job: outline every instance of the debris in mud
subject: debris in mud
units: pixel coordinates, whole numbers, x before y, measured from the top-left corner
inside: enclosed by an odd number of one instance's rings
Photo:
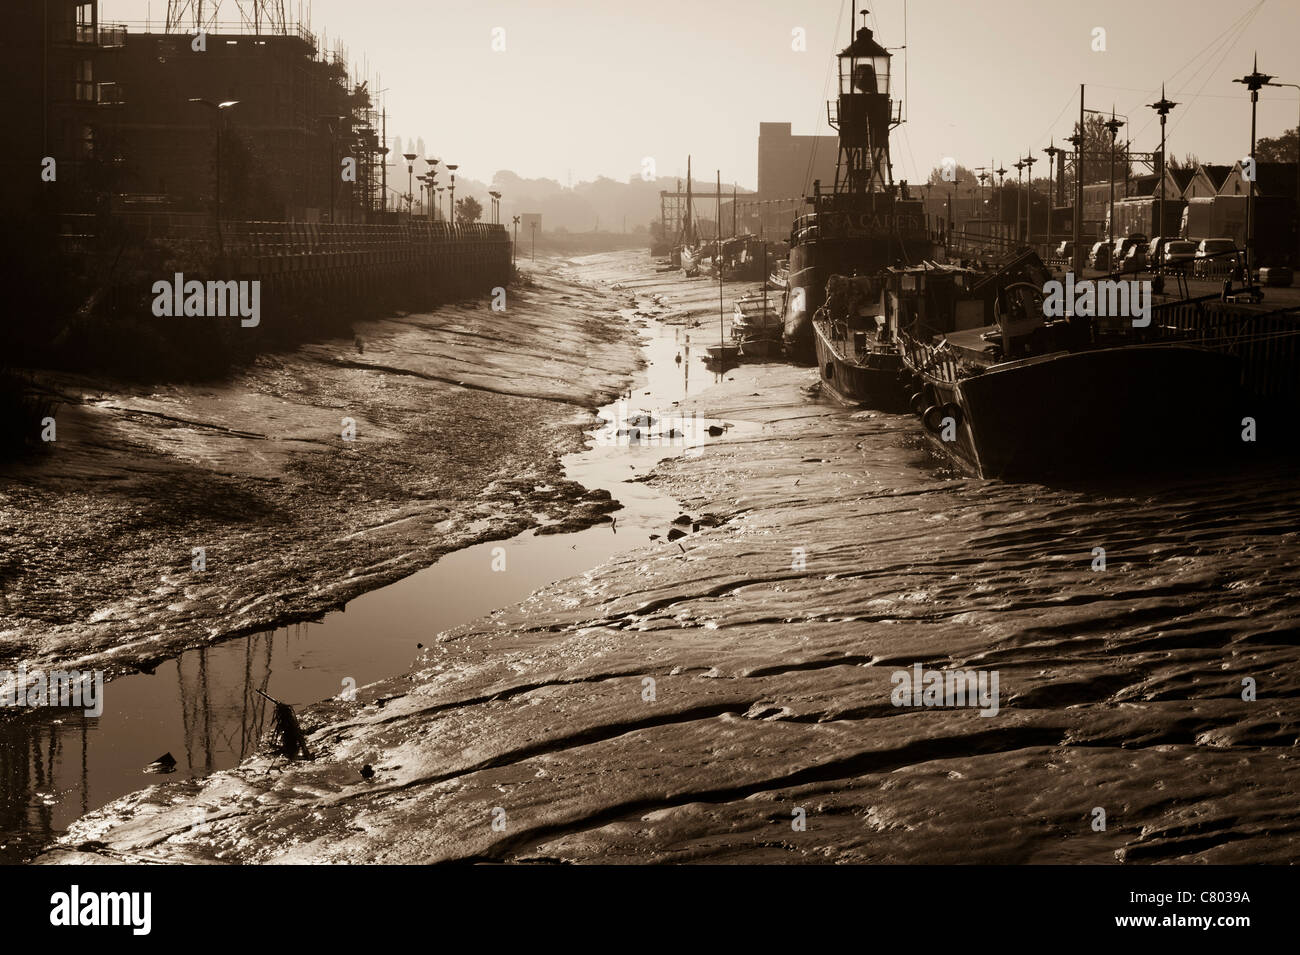
[[[175,759],[169,751],[164,754],[144,768],[143,772],[149,773],[166,774],[175,772],[177,763]]]
[[[300,726],[292,706],[275,699],[254,686],[253,690],[275,705],[271,733],[271,738],[275,740],[274,749],[280,755],[290,759],[302,758],[309,759],[313,758],[308,748],[305,735]]]
[[[375,772],[372,766],[368,763],[361,766],[360,774],[364,779],[368,780],[374,777]]]

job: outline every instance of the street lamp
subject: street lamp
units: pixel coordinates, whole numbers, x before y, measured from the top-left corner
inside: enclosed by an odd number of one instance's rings
[[[1112,140],[1110,154],[1109,212],[1108,239],[1113,240],[1115,236],[1114,207],[1114,196],[1115,176],[1114,172],[1115,154],[1115,144],[1119,130],[1125,125],[1124,121],[1117,119],[1113,109],[1110,121],[1106,121],[1103,125],[1110,132]],[[1114,264],[1108,260],[1108,266],[1113,270]]]
[[[408,219],[412,213],[413,197],[413,164],[418,155],[414,153],[404,153],[403,157],[408,163],[408,191],[407,195],[408,205]]]
[[[1065,152],[1061,148],[1054,147],[1054,138],[1044,151],[1049,159],[1049,190],[1047,216],[1046,237],[1047,255],[1051,255],[1053,204],[1054,191],[1053,166],[1056,155]]]
[[[1071,267],[1075,275],[1083,275],[1082,196],[1084,163],[1083,158],[1083,151],[1086,138],[1082,124],[1076,124],[1074,134],[1066,139],[1074,148],[1075,197],[1073,203],[1072,230],[1072,260]]]
[[[442,186],[437,186],[436,190],[438,194],[438,211],[439,217],[445,221],[445,217],[442,210],[442,193],[445,191],[446,187]]]
[[[454,226],[456,223],[455,194],[455,172],[458,168],[458,164],[446,164],[446,167],[451,174],[449,188],[450,193],[449,198],[449,213],[451,222]]]
[[[1251,74],[1233,81],[1246,85],[1251,95],[1251,138],[1250,159],[1255,160],[1256,144],[1256,113],[1259,89],[1275,78],[1271,75],[1263,74],[1258,71],[1256,54]],[[1246,210],[1246,282],[1253,285],[1252,273],[1254,244],[1254,204],[1255,186],[1253,181],[1248,183]]]
[[[217,103],[204,98],[190,98],[189,102],[199,104],[213,110],[216,121],[216,166],[215,189],[215,222],[218,250],[219,255],[224,253],[221,227],[221,155],[222,129],[222,112],[240,103],[239,101],[230,100]]]
[[[989,174],[990,167],[975,167],[974,171],[980,174],[977,177],[980,184],[981,191],[980,196],[984,195],[983,190],[987,184],[991,177]]]
[[[1022,158],[1012,165],[1016,168],[1018,174],[1017,185],[1017,204],[1015,228],[1016,240],[1018,242],[1022,241],[1021,234],[1021,207],[1023,191],[1022,181],[1023,171],[1026,165]]]
[[[432,197],[428,173],[415,178],[421,180],[421,213],[427,217],[432,218]]]
[[[1160,177],[1160,189],[1158,201],[1158,211],[1159,235],[1163,237],[1166,230],[1164,202],[1165,204],[1166,137],[1166,123],[1169,112],[1178,104],[1168,100],[1165,95],[1165,88],[1162,82],[1161,98],[1157,102],[1147,105],[1157,111],[1160,119],[1161,132],[1159,173]],[[1160,272],[1163,272],[1164,257],[1163,250],[1166,243],[1162,242],[1157,252],[1159,259],[1157,266]],[[1162,277],[1158,275],[1156,281],[1163,285]]]
[[[520,223],[520,215],[513,215],[514,235],[514,245],[512,251],[512,264],[517,263],[517,241],[518,227]]]
[[[1027,189],[1026,206],[1026,220],[1025,227],[1026,235],[1025,239],[1026,243],[1032,243],[1032,165],[1038,161],[1031,152],[1023,160],[1026,167],[1026,185]]]
[[[1001,232],[1003,225],[1003,198],[1005,186],[1005,176],[1008,170],[1002,166],[997,169],[991,171],[999,176],[999,191],[998,218],[999,232]]]

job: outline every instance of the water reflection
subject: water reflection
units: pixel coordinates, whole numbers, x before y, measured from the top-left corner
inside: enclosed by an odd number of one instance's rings
[[[267,726],[269,704],[254,689],[269,693],[278,660],[292,667],[292,645],[308,640],[309,624],[299,624],[279,630],[251,635],[216,646],[197,649],[158,666],[155,671],[118,678],[107,685],[105,710],[100,717],[86,717],[80,708],[13,711],[0,717],[0,861],[15,861],[63,830],[70,821],[122,792],[153,781],[140,775],[144,767],[167,750],[177,758],[177,773],[194,777],[234,765],[256,751]]]
[[[118,797],[164,780],[197,777],[236,765],[257,750],[274,712],[258,691],[298,707],[338,695],[347,679],[360,686],[406,671],[417,653],[416,645],[443,631],[514,603],[551,581],[588,571],[621,550],[642,545],[665,530],[679,511],[676,503],[639,479],[664,457],[682,450],[677,440],[637,446],[615,441],[563,458],[567,477],[589,488],[606,488],[624,504],[616,522],[574,533],[548,535],[522,534],[505,541],[489,541],[445,555],[435,564],[393,584],[360,596],[318,622],[302,623],[189,651],[149,672],[122,676],[104,685],[104,714],[86,718],[80,709],[0,712],[0,863],[27,859],[82,815]],[[691,335],[682,329],[656,326],[647,345],[647,384],[626,394],[655,419],[674,415],[690,384]],[[176,773],[160,778],[142,771],[167,751],[176,759]],[[510,574],[492,572],[495,547],[507,548]],[[600,410],[611,421],[618,403]]]

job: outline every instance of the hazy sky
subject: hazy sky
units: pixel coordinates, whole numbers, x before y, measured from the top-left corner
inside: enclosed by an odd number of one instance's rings
[[[755,185],[758,122],[792,122],[796,133],[828,132],[824,102],[830,57],[847,43],[850,3],[838,0],[312,0],[311,27],[345,43],[351,60],[383,79],[391,135],[423,136],[433,154],[460,164],[466,175],[486,180],[498,169],[574,182],[602,175],[625,180],[653,156],[659,175],[681,175],[691,152],[697,177],[707,179],[720,167],[724,178]],[[1129,114],[1135,150],[1157,148],[1160,128],[1149,108],[1163,79],[1178,105],[1169,120],[1169,153],[1231,163],[1249,150],[1249,102],[1244,87],[1230,80],[1249,72],[1255,50],[1263,72],[1277,72],[1279,81],[1300,83],[1300,1],[1283,0],[909,0],[907,14],[909,121],[893,134],[895,177],[922,180],[945,155],[973,168],[993,158],[1008,166],[1028,148],[1040,155],[1050,135],[1067,136],[1078,109],[1078,83],[1088,83],[1088,106]],[[1297,123],[1297,90],[1267,88],[1260,96],[1259,135],[1275,135]],[[857,8],[870,7],[878,39],[889,48],[903,46],[903,0],[858,0]],[[105,20],[162,20],[167,0],[101,0]],[[807,52],[792,50],[793,29],[806,30]],[[1095,27],[1106,29],[1106,52],[1092,51]],[[902,54],[895,57],[895,95],[902,97]],[[236,0],[222,0],[222,19],[237,19]],[[492,50],[495,27],[504,28],[505,51]]]

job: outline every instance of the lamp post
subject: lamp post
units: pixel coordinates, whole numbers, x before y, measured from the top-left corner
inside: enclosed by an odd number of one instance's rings
[[[408,192],[406,197],[408,202],[408,218],[411,217],[413,204],[413,164],[418,155],[414,153],[404,153],[403,158],[408,162]]]
[[[442,212],[442,193],[445,191],[446,187],[442,186],[437,186],[438,198],[438,214],[440,219],[445,219]]]
[[[420,197],[421,207],[421,214],[431,218],[432,214],[432,197],[430,187],[428,174],[422,174],[417,178],[421,183],[421,193]]]
[[[215,189],[215,228],[217,239],[218,255],[222,255],[224,251],[221,227],[221,172],[222,112],[241,102],[231,100],[218,103],[202,98],[190,98],[189,102],[199,104],[213,110],[216,123],[216,166]]]
[[[1075,133],[1066,139],[1074,148],[1075,195],[1073,205],[1072,228],[1072,259],[1071,268],[1076,275],[1083,275],[1082,226],[1082,203],[1083,149],[1086,139],[1081,121],[1076,127]]]
[[[1161,98],[1157,102],[1147,105],[1157,111],[1160,121],[1161,130],[1159,171],[1160,181],[1157,216],[1159,236],[1163,237],[1165,232],[1165,181],[1166,159],[1166,127],[1167,115],[1178,103],[1167,100],[1163,82],[1162,84]],[[1157,251],[1158,258],[1157,267],[1159,272],[1163,273],[1164,256],[1163,252],[1165,244],[1163,240]],[[1163,285],[1162,277],[1158,275],[1155,281]],[[1162,287],[1155,290],[1162,292]]]
[[[1054,138],[1044,151],[1049,159],[1049,190],[1047,215],[1046,236],[1045,240],[1047,248],[1047,255],[1051,255],[1054,197],[1053,165],[1057,154],[1063,153],[1062,149],[1054,147]]]
[[[458,164],[446,164],[446,168],[451,174],[450,178],[449,201],[449,207],[448,211],[452,225],[455,226],[457,220],[455,204],[455,172],[458,168]]]
[[[1022,241],[1021,230],[1021,210],[1023,190],[1022,183],[1022,177],[1025,164],[1023,159],[1013,164],[1017,171],[1018,176],[1017,181],[1017,204],[1015,230],[1016,240],[1018,243]]]
[[[428,200],[430,205],[429,216],[431,220],[434,220],[433,206],[434,200],[434,190],[437,172],[436,167],[441,162],[440,158],[434,157],[429,157],[424,160],[428,167],[425,174],[429,176],[430,187],[428,194]]]
[[[1076,275],[1083,275],[1083,145],[1087,138],[1083,133],[1083,122],[1079,121],[1079,126],[1075,126],[1074,135],[1065,141],[1074,147],[1074,214],[1070,234],[1074,244],[1070,267]],[[1080,117],[1084,113],[1080,107]]]
[[[1300,121],[1298,121],[1297,130],[1297,191],[1296,195],[1297,207],[1300,210]],[[1300,90],[1300,85],[1289,83],[1276,83],[1271,81],[1264,84],[1273,87],[1287,87]],[[1293,249],[1293,254],[1300,254],[1300,250]],[[1293,261],[1293,265],[1298,264]]]
[[[992,171],[999,176],[999,191],[998,216],[999,232],[1003,227],[1003,200],[1005,188],[1005,176],[1008,171],[1005,167],[1001,167]]]
[[[1251,132],[1250,159],[1255,160],[1256,144],[1256,114],[1259,89],[1270,82],[1275,77],[1258,72],[1256,55],[1251,74],[1233,81],[1246,85],[1250,91],[1251,103]],[[1245,251],[1246,271],[1246,280],[1248,284],[1253,284],[1252,276],[1254,244],[1254,208],[1255,185],[1253,181],[1248,184],[1246,208],[1246,247]]]
[[[1108,239],[1113,240],[1115,236],[1114,207],[1114,198],[1115,176],[1114,170],[1115,156],[1115,146],[1119,130],[1125,125],[1124,121],[1117,119],[1112,109],[1112,118],[1104,123],[1105,128],[1109,130],[1112,140],[1110,152],[1109,201],[1108,226]],[[1108,267],[1113,271],[1114,264],[1108,260]]]
[[[948,230],[950,234],[955,232],[955,203],[957,187],[962,181],[955,177],[951,184],[950,192],[948,202]]]
[[[518,227],[520,223],[520,215],[513,215],[514,237],[514,242],[512,248],[512,264],[517,264],[517,249]]]
[[[1038,161],[1031,152],[1023,160],[1026,167],[1026,185],[1027,189],[1026,204],[1026,221],[1025,226],[1027,243],[1032,243],[1032,165]]]

